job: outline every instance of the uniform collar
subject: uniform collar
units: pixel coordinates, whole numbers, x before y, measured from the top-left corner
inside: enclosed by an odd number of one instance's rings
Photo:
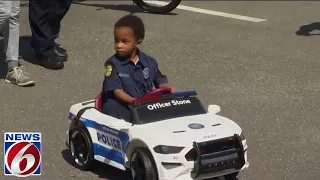
[[[137,64],[139,63],[143,65],[145,67],[147,63],[146,60],[146,55],[139,49],[137,49],[138,54],[139,58]],[[129,58],[125,57],[120,57],[116,55],[115,55],[117,59],[121,62],[122,65],[125,65],[131,62]]]

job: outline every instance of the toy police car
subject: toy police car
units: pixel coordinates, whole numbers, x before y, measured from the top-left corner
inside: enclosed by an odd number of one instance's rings
[[[114,118],[105,114],[101,113],[101,93],[93,100],[80,103],[71,106],[69,118],[71,122],[67,135],[67,143],[77,167],[82,170],[88,170],[92,167],[92,163],[96,160],[125,171],[127,168],[131,170],[133,179],[150,180],[187,180],[213,178],[216,177],[228,179],[236,177],[240,170],[248,168],[249,164],[247,160],[247,143],[240,127],[234,122],[224,117],[215,114],[220,111],[220,107],[216,105],[209,105],[208,110],[205,109],[197,97],[195,91],[190,91],[171,93],[169,88],[162,88],[150,92],[144,98],[136,99],[132,110],[133,118],[130,122],[123,120]]]

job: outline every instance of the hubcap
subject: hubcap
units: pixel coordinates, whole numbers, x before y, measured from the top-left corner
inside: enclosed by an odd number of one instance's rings
[[[134,153],[131,160],[131,169],[133,180],[144,180],[145,176],[145,168],[140,155],[136,153]]]
[[[88,159],[88,154],[89,156],[88,149],[89,151],[88,143],[86,140],[86,139],[82,132],[76,131],[72,134],[70,142],[70,146],[72,155],[73,156],[75,161],[78,165],[82,166],[87,163]]]

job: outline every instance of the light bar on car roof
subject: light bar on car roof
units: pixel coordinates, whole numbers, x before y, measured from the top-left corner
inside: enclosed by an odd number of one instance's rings
[[[171,96],[176,97],[182,97],[189,96],[193,96],[197,95],[196,91],[184,91],[180,92],[176,92],[171,95]]]

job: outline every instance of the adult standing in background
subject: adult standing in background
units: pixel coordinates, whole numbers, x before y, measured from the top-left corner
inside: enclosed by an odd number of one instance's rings
[[[20,6],[20,0],[14,0],[10,1],[6,0],[0,0],[0,30],[4,38],[4,51],[6,54],[6,61],[8,64],[8,72],[5,79],[5,82],[18,85],[19,86],[30,86],[36,84],[30,78],[28,74],[23,71],[19,62],[19,44],[20,32],[19,28],[20,24],[19,20]]]
[[[64,61],[66,61],[68,57],[65,49],[61,48],[55,41],[59,35],[61,25],[60,24],[63,18],[69,10],[73,0],[29,0],[29,20],[31,28],[32,34],[31,47],[35,50],[35,55],[39,58],[40,64],[46,68],[51,69],[64,69]]]

